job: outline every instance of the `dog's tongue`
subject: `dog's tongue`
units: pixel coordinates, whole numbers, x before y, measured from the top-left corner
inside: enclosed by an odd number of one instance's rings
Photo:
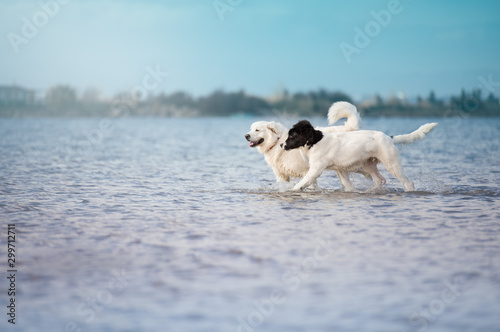
[[[247,144],[251,147],[253,147],[255,144],[255,142],[251,141]]]

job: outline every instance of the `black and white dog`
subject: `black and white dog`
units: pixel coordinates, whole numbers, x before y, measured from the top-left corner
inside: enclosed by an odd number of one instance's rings
[[[370,131],[364,130],[336,133],[325,133],[314,128],[308,120],[301,120],[289,130],[287,140],[279,145],[285,150],[300,149],[309,163],[309,170],[302,180],[292,188],[296,191],[301,190],[317,180],[325,169],[336,171],[346,191],[356,190],[348,177],[349,173],[361,166],[367,172],[371,175],[377,186],[385,185],[385,180],[378,171],[377,165],[380,161],[391,174],[395,176],[404,186],[405,191],[414,191],[414,184],[404,175],[399,158],[399,152],[392,138],[379,131]]]

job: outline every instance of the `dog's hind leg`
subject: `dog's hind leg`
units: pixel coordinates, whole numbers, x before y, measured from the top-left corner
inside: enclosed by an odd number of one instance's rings
[[[357,170],[355,170],[355,172],[361,174],[367,179],[371,181],[373,181],[374,180],[372,175],[361,167]]]
[[[381,161],[389,172],[394,176],[403,184],[405,191],[415,191],[414,185],[412,181],[408,179],[404,173],[400,163],[400,161],[397,153],[395,153],[390,160],[381,160]]]
[[[401,165],[397,162],[387,168],[389,172],[395,176],[403,185],[405,189],[405,191],[415,191],[414,185],[412,181],[407,178],[403,172]]]
[[[363,169],[367,171],[372,177],[377,187],[383,186],[386,182],[386,180],[380,173],[377,168],[378,160],[375,158],[371,158],[362,164]]]
[[[343,170],[338,170],[337,173],[341,182],[344,187],[344,190],[347,191],[355,191],[355,188],[349,178],[349,173]]]

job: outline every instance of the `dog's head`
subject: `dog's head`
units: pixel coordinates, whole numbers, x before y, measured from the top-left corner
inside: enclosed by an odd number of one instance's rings
[[[281,146],[283,149],[288,150],[294,149],[305,146],[311,146],[315,144],[322,139],[323,135],[321,131],[315,130],[309,121],[305,120],[302,120],[297,123],[289,130],[287,139],[284,144],[282,142]]]
[[[281,135],[282,129],[280,124],[273,122],[260,121],[252,124],[249,132],[244,136],[249,143],[249,147],[258,147],[266,149],[277,143]]]

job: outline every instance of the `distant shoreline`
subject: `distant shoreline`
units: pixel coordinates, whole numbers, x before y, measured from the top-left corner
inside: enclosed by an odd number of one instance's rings
[[[40,119],[44,118],[75,119],[97,119],[108,118],[112,119],[121,118],[152,118],[185,119],[208,118],[225,118],[242,119],[246,118],[250,119],[283,117],[290,118],[317,118],[322,116],[319,114],[289,114],[278,116],[272,113],[264,114],[238,114],[238,113],[227,115],[203,115],[181,116],[169,116],[145,114],[131,114],[124,116],[116,116],[109,114],[104,114],[100,115],[96,114],[75,113],[71,114],[49,114],[31,113],[21,111],[9,113],[0,113],[0,119]],[[500,112],[493,114],[472,113],[471,114],[448,111],[438,114],[431,114],[427,113],[417,114],[397,114],[380,112],[376,114],[367,114],[360,112],[362,118],[450,118],[461,118],[465,117],[476,118],[500,118]]]
[[[67,86],[55,86],[44,99],[36,102],[24,100],[22,104],[16,103],[15,99],[0,102],[0,118],[45,117],[58,117],[73,118],[77,117],[92,118],[142,117],[175,118],[246,116],[265,117],[273,116],[278,117],[286,116],[305,117],[326,116],[332,103],[342,101],[353,103],[363,118],[395,117],[500,117],[500,103],[498,98],[493,92],[484,97],[480,89],[469,92],[462,90],[460,94],[446,99],[437,98],[432,90],[427,98],[419,97],[412,101],[394,97],[384,99],[377,95],[363,101],[356,102],[348,95],[339,91],[328,91],[321,89],[317,91],[290,93],[286,91],[269,98],[249,95],[243,91],[229,92],[218,90],[209,95],[196,98],[185,92],[177,92],[139,98],[124,94],[118,96],[111,100],[103,100],[96,98],[78,98],[75,90]]]

